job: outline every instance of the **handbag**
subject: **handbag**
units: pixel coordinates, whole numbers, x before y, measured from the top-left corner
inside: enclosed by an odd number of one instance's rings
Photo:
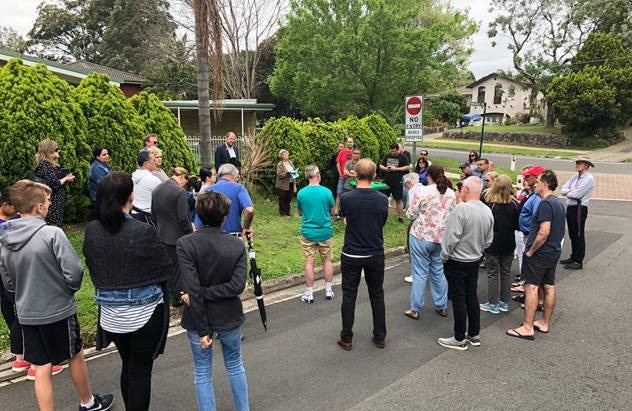
[[[35,173],[35,170],[31,170],[26,174],[26,179],[30,180],[34,182],[48,186],[48,180],[39,176]]]

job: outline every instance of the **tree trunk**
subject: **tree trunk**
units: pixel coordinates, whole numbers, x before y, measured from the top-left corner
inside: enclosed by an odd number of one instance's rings
[[[547,101],[546,104],[546,127],[550,128],[554,127],[555,124],[554,111],[553,107],[551,103]]]
[[[201,162],[203,167],[210,167],[212,162],[211,143],[211,118],[209,98],[209,61],[208,38],[208,8],[200,6],[195,14],[196,38],[196,52],[197,74],[198,100],[200,142]],[[202,3],[202,0],[197,1]]]

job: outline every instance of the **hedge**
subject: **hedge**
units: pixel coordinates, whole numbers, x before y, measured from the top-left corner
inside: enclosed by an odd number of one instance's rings
[[[257,141],[262,141],[266,136],[268,157],[275,166],[278,161],[278,151],[283,148],[287,149],[294,164],[301,169],[304,177],[304,166],[315,163],[320,169],[324,185],[331,184],[337,176],[330,166],[331,157],[337,150],[337,144],[345,142],[347,137],[354,137],[355,146],[362,149],[363,157],[368,157],[378,163],[387,152],[391,144],[398,141],[396,133],[380,115],[373,114],[362,119],[352,116],[330,123],[325,122],[317,118],[301,122],[287,117],[271,118],[266,122],[263,129],[257,136]],[[275,173],[271,167],[266,173],[266,184],[274,185]],[[302,176],[299,185],[307,184]]]
[[[163,169],[168,172],[169,168],[177,166],[186,168],[191,174],[198,174],[197,165],[194,157],[190,149],[182,149],[188,146],[184,132],[178,124],[177,118],[171,112],[160,100],[157,96],[147,92],[141,92],[130,99],[129,101],[136,110],[140,116],[144,134],[155,134],[159,136],[159,142],[160,148],[163,152]]]
[[[76,98],[87,120],[88,128],[87,142],[92,150],[101,146],[111,149],[110,165],[113,170],[132,172],[135,168],[135,162],[138,152],[143,146],[144,131],[141,123],[141,118],[119,88],[109,83],[108,77],[102,74],[92,74],[82,80],[76,90]]]
[[[89,165],[90,148],[87,144],[87,123],[80,107],[74,99],[74,89],[66,82],[49,72],[43,64],[30,67],[23,66],[20,59],[11,59],[0,71],[0,164],[0,185],[4,188],[25,177],[34,166],[34,160],[39,142],[47,138],[52,138],[59,144],[61,154],[60,161],[62,166],[71,169],[77,179],[66,187],[69,192],[66,200],[65,217],[68,221],[80,219],[86,215],[89,202],[87,195],[87,177]]]
[[[87,182],[92,150],[101,144],[113,150],[111,165],[114,170],[133,171],[136,155],[143,145],[144,134],[155,133],[161,137],[161,146],[164,150],[165,167],[176,165],[195,170],[195,163],[183,133],[174,116],[155,96],[144,93],[128,101],[119,89],[110,84],[106,76],[99,74],[89,75],[76,89],[52,73],[42,64],[31,67],[24,66],[20,59],[11,59],[0,71],[0,190],[25,177],[32,167],[39,142],[47,137],[57,141],[61,150],[60,164],[74,172],[77,180],[66,186],[68,193],[65,210],[65,222],[81,221],[87,217],[89,203]]]

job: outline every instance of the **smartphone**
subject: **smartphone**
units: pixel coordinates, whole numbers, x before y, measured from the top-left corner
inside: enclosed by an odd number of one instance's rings
[[[71,170],[67,168],[60,168],[59,173],[59,177],[60,179],[66,177],[70,172],[71,174]]]

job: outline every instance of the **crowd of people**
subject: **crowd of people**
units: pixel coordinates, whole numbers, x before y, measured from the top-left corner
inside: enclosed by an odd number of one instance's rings
[[[302,172],[293,165],[288,150],[280,150],[275,174],[280,216],[291,216],[291,201],[296,192],[296,208],[301,221],[299,242],[304,254],[305,291],[300,298],[304,303],[313,303],[316,256],[320,256],[325,284],[325,300],[333,301],[333,220],[343,219],[345,232],[341,256],[341,330],[337,344],[346,351],[353,350],[355,308],[362,272],[367,285],[373,321],[372,342],[380,350],[386,346],[384,283],[385,258],[383,229],[389,216],[389,196],[393,199],[398,223],[409,220],[406,232],[412,287],[404,315],[416,321],[422,315],[428,278],[435,313],[446,318],[451,300],[454,334],[436,341],[443,347],[459,350],[481,345],[480,312],[495,315],[508,310],[512,290],[525,309],[525,320],[516,329],[506,330],[509,336],[533,341],[535,332],[548,333],[555,304],[555,274],[567,223],[573,252],[563,263],[567,269],[581,269],[585,252],[585,226],[588,203],[594,189],[590,159],[581,158],[576,161],[577,173],[562,188],[567,207],[553,194],[559,184],[554,172],[533,164],[522,171],[523,187],[515,187],[508,176],[493,172],[493,163],[472,151],[461,167],[460,181],[453,184],[441,166],[429,160],[425,149],[414,163],[402,144],[393,144],[378,165],[363,155],[350,136],[331,157],[337,176],[335,191],[323,186],[319,166],[311,163],[303,170],[307,185],[300,189]],[[192,356],[195,396],[200,410],[216,410],[212,378],[212,343],[219,339],[235,408],[249,410],[248,385],[241,349],[241,326],[245,319],[240,296],[246,285],[247,260],[243,241],[252,240],[255,208],[247,189],[240,183],[240,162],[235,133],[229,132],[215,153],[215,168],[201,168],[198,176],[190,176],[188,170],[176,166],[164,172],[158,135],[147,135],[144,148],[137,154],[135,172],[113,171],[109,165],[111,151],[106,147],[95,148],[89,172],[89,192],[94,219],[86,226],[83,250],[98,307],[97,350],[114,343],[121,359],[120,390],[126,410],[149,410],[153,363],[165,349],[170,306],[183,306],[182,327],[186,329]],[[40,142],[31,174],[0,194],[0,264],[2,313],[10,329],[11,352],[15,354],[14,371],[25,370],[34,382],[39,409],[54,410],[52,375],[62,372],[61,363],[67,361],[82,410],[109,410],[113,405],[114,395],[93,393],[88,377],[74,294],[81,286],[83,271],[81,261],[61,228],[65,196],[64,185],[75,182],[74,173],[59,166],[60,148],[53,139]],[[477,284],[481,264],[488,270],[487,300],[479,304]],[[512,288],[511,267],[516,255],[520,273]]]

